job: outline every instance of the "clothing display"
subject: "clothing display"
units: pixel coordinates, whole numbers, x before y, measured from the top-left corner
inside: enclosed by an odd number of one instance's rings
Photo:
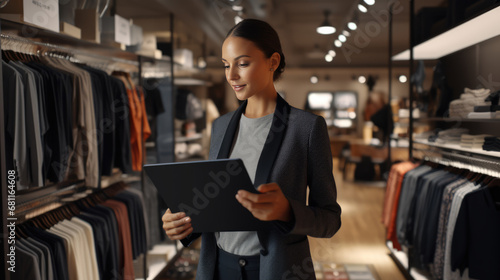
[[[132,169],[135,171],[141,171],[143,162],[143,148],[145,142],[151,134],[151,130],[148,122],[144,94],[142,88],[135,85],[129,73],[116,71],[112,75],[122,80],[125,85],[128,98],[129,106],[130,135],[130,139],[132,155]]]
[[[5,111],[7,164],[8,170],[16,170],[19,175],[18,190],[42,186],[49,182],[58,183],[68,179],[84,180],[88,187],[99,187],[101,175],[111,175],[112,167],[119,167],[125,174],[132,171],[132,157],[134,170],[140,170],[140,150],[135,149],[131,154],[131,147],[137,147],[136,134],[131,135],[131,131],[137,132],[136,124],[142,120],[141,112],[145,112],[144,103],[140,103],[142,93],[134,90],[127,91],[122,81],[109,75],[104,71],[63,59],[44,56],[25,62],[13,60],[12,51],[4,51],[6,54],[2,62]],[[147,131],[149,126],[145,125],[144,139],[148,136]]]
[[[500,152],[500,138],[494,137],[485,137],[484,139],[483,150],[489,151],[493,151]]]
[[[491,135],[484,134],[478,135],[462,134],[461,137],[460,145],[462,148],[473,149],[482,149],[485,141],[485,137],[487,137]]]
[[[497,263],[500,259],[500,241],[498,237],[500,233],[500,218],[498,210],[500,201],[499,191],[500,185],[499,180],[489,176],[473,173],[469,171],[425,162],[419,165],[408,162],[393,165],[389,178],[384,209],[393,209],[384,212],[382,217],[388,233],[387,239],[396,243],[395,249],[409,248],[408,256],[412,266],[430,273],[436,279],[494,279],[498,279],[500,270],[493,262]],[[387,223],[389,217],[396,214],[396,224]],[[400,180],[403,176],[400,190],[392,185]],[[395,231],[397,238],[395,241],[391,233]],[[395,199],[398,201],[397,207],[392,206]]]
[[[491,105],[491,102],[485,100],[489,95],[491,91],[488,89],[478,89],[472,90],[474,89],[465,88],[464,93],[460,95],[460,98],[452,101],[449,106],[449,117],[454,118],[468,118],[468,114],[474,111],[474,106],[484,106]]]
[[[31,271],[30,279],[134,279],[133,260],[147,252],[144,212],[144,206],[140,197],[133,191],[127,190],[124,183],[117,183],[102,192],[102,195],[95,195],[91,198],[84,198],[63,206],[64,210],[56,210],[30,220],[17,226],[16,250],[23,253],[18,254],[17,271]],[[12,273],[12,279],[25,279],[25,273]]]

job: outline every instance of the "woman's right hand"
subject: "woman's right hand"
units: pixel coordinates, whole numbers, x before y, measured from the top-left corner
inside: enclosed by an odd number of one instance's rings
[[[191,219],[183,212],[176,213],[172,213],[169,208],[165,213],[162,218],[163,224],[163,228],[168,237],[172,240],[180,240],[186,238],[193,230],[191,223]]]

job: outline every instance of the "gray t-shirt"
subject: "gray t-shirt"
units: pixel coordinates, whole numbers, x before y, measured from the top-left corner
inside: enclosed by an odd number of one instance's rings
[[[249,118],[242,114],[236,140],[229,158],[241,158],[248,172],[250,178],[254,183],[258,163],[260,156],[270,130],[274,113],[260,118]],[[225,251],[234,254],[247,256],[260,254],[261,247],[258,238],[257,233],[252,231],[244,232],[224,232],[216,233],[216,237],[218,246]]]

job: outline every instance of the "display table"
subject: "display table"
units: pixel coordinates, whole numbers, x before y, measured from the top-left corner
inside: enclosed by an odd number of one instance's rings
[[[369,159],[373,164],[377,165],[380,169],[382,164],[386,163],[388,158],[388,146],[377,146],[366,143],[363,139],[354,139],[349,142],[349,151],[348,155],[345,155],[345,162],[342,167],[344,180],[346,178],[348,170],[351,166],[361,162],[364,157]],[[391,147],[391,158],[390,162],[403,161],[408,160],[408,147]],[[380,171],[377,178],[381,178]]]

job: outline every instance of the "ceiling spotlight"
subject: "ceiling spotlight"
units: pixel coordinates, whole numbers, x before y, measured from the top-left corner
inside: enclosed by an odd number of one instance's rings
[[[364,76],[359,76],[358,78],[358,82],[361,83],[365,83],[366,81],[366,77]]]
[[[336,52],[332,49],[328,51],[328,53],[331,57],[332,56],[333,59],[336,55]]]
[[[339,48],[342,46],[342,42],[339,40],[335,40],[334,43],[335,46]]]
[[[327,11],[324,11],[325,19],[321,25],[316,29],[317,33],[324,35],[329,35],[335,33],[336,29],[329,23],[328,19],[329,11],[325,10]]]
[[[325,57],[325,61],[330,62],[334,61],[333,60],[333,56],[329,55],[331,54],[326,54]]]
[[[405,75],[400,75],[398,78],[401,83],[406,83],[408,79],[407,78]]]
[[[361,4],[358,4],[358,10],[362,12],[362,13],[366,13],[368,11],[367,6],[366,8],[363,4],[359,3]]]
[[[203,69],[205,69],[207,67],[207,63],[205,59],[203,57],[199,57],[198,60],[198,68]]]
[[[239,5],[233,5],[232,7],[233,11],[239,12],[243,11],[243,6]]]
[[[351,34],[349,31],[345,30],[343,30],[342,34],[347,37],[349,37]]]
[[[316,75],[312,75],[310,78],[310,82],[313,84],[317,84],[319,80],[317,76]]]
[[[375,4],[375,0],[364,0],[364,1],[367,5],[371,5]]]
[[[347,23],[348,28],[352,30],[356,30],[357,29],[357,25],[359,21],[358,16],[358,15],[356,12],[353,16],[353,17],[349,23],[348,21],[348,25]]]
[[[238,15],[236,15],[234,19],[235,23],[236,24],[237,24],[242,21],[243,21],[243,18]]]
[[[341,34],[338,36],[338,38],[342,43],[346,42],[347,39],[345,35]]]

